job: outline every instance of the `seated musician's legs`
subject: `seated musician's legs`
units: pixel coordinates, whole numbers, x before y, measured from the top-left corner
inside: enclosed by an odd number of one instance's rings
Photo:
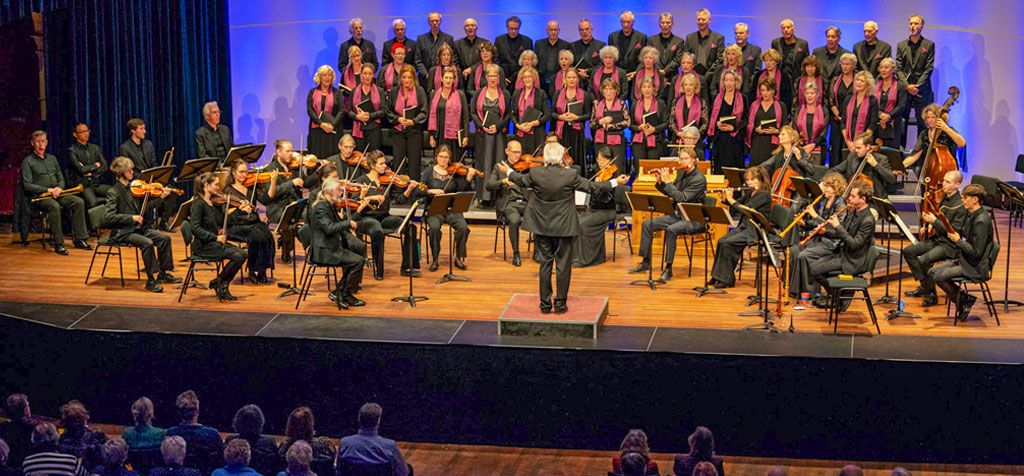
[[[33,207],[44,211],[47,215],[47,220],[46,225],[49,229],[54,247],[63,247],[63,238],[61,212],[61,206],[56,200],[50,199],[46,199],[33,203]]]
[[[436,270],[437,266],[436,264],[440,249],[441,235],[441,228],[443,221],[443,216],[427,216],[426,218],[428,239],[429,240],[431,256],[433,262],[431,266],[431,271]]]
[[[953,282],[953,279],[965,276],[962,266],[949,263],[929,269],[929,275],[936,285],[942,288],[952,302],[956,304],[957,310],[956,318],[961,319],[966,319],[969,314],[970,310],[977,298],[966,293],[962,293],[959,286]]]
[[[161,292],[156,285],[156,279],[160,271],[156,256],[154,241],[145,235],[137,233],[133,233],[122,238],[125,242],[140,249],[147,278],[147,282],[146,289],[155,292]]]
[[[519,232],[521,225],[523,207],[514,205],[508,205],[503,212],[503,216],[507,224],[508,230],[507,232],[514,256],[519,254]]]
[[[919,257],[920,263],[924,273],[923,279],[921,281],[921,288],[925,290],[923,305],[926,306],[937,304],[937,298],[935,288],[936,284],[932,278],[930,272],[935,263],[955,258],[956,256],[956,251],[950,247],[942,244],[939,244]]]
[[[799,244],[790,249],[800,251],[791,251],[790,258],[794,264],[792,267],[790,287],[790,294],[796,297],[805,292],[814,297],[820,290],[819,286],[812,276],[811,271],[813,263],[823,258],[831,255],[834,251],[831,247],[821,244],[814,244],[800,250]]]
[[[838,275],[842,270],[842,262],[841,257],[837,254],[830,254],[810,263],[811,275],[812,279],[828,292],[830,292],[827,282],[829,278]],[[815,305],[821,307],[825,307],[830,304],[824,296],[815,301]]]
[[[665,257],[666,267],[671,267],[673,262],[677,246],[677,239],[678,235],[693,235],[703,233],[706,229],[706,225],[702,222],[695,222],[677,217],[676,222],[669,225],[665,228]]]
[[[82,249],[93,249],[89,245],[84,242],[89,238],[85,215],[85,203],[82,198],[74,195],[61,195],[58,199],[61,208],[69,210],[72,220],[72,227],[74,239],[74,247]]]
[[[375,273],[375,279],[382,280],[384,273],[384,230],[381,223],[377,219],[369,217],[365,217],[358,222],[357,231],[370,237],[371,251],[373,256]]]
[[[716,287],[731,286],[735,285],[735,268],[743,251],[749,243],[751,239],[750,233],[746,230],[734,229],[718,240],[715,260],[712,270],[712,279]]]
[[[641,228],[641,242],[639,252],[642,262],[630,270],[631,273],[646,272],[650,266],[653,243],[654,232],[664,230],[681,219],[673,215],[663,215],[658,217],[644,221]]]
[[[465,259],[468,255],[468,237],[470,233],[467,223],[463,215],[461,213],[450,215],[448,221],[453,230],[456,244],[456,254],[455,265],[461,269],[466,269]]]
[[[902,254],[914,278],[921,284],[917,289],[906,292],[906,296],[922,296],[929,291],[923,284],[927,276],[927,271],[921,261],[921,257],[936,246],[935,240],[931,239],[927,239],[905,247]],[[934,292],[934,288],[930,291]]]
[[[171,237],[165,233],[151,229],[147,229],[144,235],[152,241],[159,261],[158,265],[159,279],[163,282],[179,282],[181,278],[175,278],[168,273],[174,270],[174,263]]]

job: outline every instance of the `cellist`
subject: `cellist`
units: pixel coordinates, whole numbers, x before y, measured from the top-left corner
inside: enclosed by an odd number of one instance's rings
[[[792,169],[797,176],[809,177],[813,176],[814,169],[807,153],[799,147],[800,137],[798,132],[790,125],[786,125],[781,128],[779,135],[779,146],[774,150],[771,158],[759,165],[771,179],[773,202],[779,201],[777,195],[782,195],[782,205],[790,206],[792,202],[785,200],[791,198],[792,190],[787,193],[784,189],[792,188],[784,184],[785,175],[776,176],[776,173],[785,174],[784,166],[789,158],[788,168]]]
[[[919,132],[917,142],[910,155],[904,159],[904,166],[909,168],[919,161],[930,148],[930,144],[934,143],[944,145],[953,154],[957,147],[966,147],[967,140],[947,123],[948,115],[942,112],[942,106],[933,103],[925,107],[921,115],[928,128]]]

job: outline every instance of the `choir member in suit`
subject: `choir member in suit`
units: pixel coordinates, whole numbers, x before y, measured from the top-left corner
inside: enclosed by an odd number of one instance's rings
[[[867,261],[868,251],[874,244],[874,237],[876,218],[874,212],[869,205],[872,194],[872,187],[864,182],[854,181],[846,198],[846,203],[851,206],[841,221],[835,213],[826,220],[825,237],[836,241],[837,246],[834,252],[810,263],[811,277],[830,294],[828,286],[828,278],[841,274],[858,275],[870,270],[874,264]],[[836,304],[829,302],[824,295],[815,300],[815,306],[826,308]],[[843,299],[839,312],[845,311],[851,301]]]
[[[384,251],[385,235],[396,231],[404,220],[403,216],[390,214],[391,202],[400,196],[404,197],[402,201],[408,201],[420,183],[410,180],[406,187],[400,187],[382,182],[381,178],[389,169],[386,158],[381,151],[375,150],[367,153],[367,160],[370,164],[370,170],[353,181],[368,186],[361,191],[360,206],[352,216],[358,223],[356,230],[358,233],[369,237],[374,263],[374,278],[379,281],[384,279]],[[403,230],[403,237],[401,275],[408,276],[411,262],[414,275],[419,267],[419,261],[414,252],[410,254],[408,240],[412,240],[412,246],[414,250],[418,248],[416,229],[413,223],[409,223]]]
[[[478,92],[473,101],[471,115],[477,134],[474,146],[474,165],[483,170],[488,170],[498,162],[504,159],[505,137],[508,130],[509,119],[511,111],[509,95],[499,83],[500,74],[498,65],[491,65],[486,72],[487,84]],[[485,208],[493,206],[493,194],[484,189],[483,177],[479,177],[477,185],[478,197]]]
[[[447,145],[455,155],[461,157],[461,152],[468,144],[470,110],[466,96],[462,90],[456,89],[455,82],[458,73],[455,68],[449,68],[444,71],[440,88],[434,91],[431,97],[427,127],[430,148],[435,148],[441,144]]]
[[[553,77],[552,81],[546,85],[546,89],[549,98],[554,98],[558,91],[564,87],[564,76],[567,70],[573,67],[575,63],[575,57],[571,50],[560,50],[558,56],[558,70]]]
[[[342,128],[342,123],[344,108],[344,98],[341,89],[334,87],[335,75],[334,69],[327,65],[321,65],[313,78],[315,85],[308,93],[306,102],[309,121],[309,128],[307,141],[309,152],[318,157],[328,157],[334,148],[337,134]]]
[[[756,229],[747,216],[743,214],[738,225],[718,240],[715,252],[715,258],[709,284],[717,289],[735,286],[735,268],[744,249],[758,240]],[[756,211],[765,217],[769,218],[772,203],[769,189],[770,185],[762,167],[750,167],[745,171],[744,176],[745,185],[749,189],[742,192],[737,199],[735,189],[726,188],[724,196],[731,212],[739,213],[739,205],[743,205]]]
[[[377,78],[377,85],[386,92],[391,90],[398,84],[401,69],[407,63],[406,59],[415,55],[415,50],[409,50],[406,44],[394,42],[390,50],[390,62],[386,62],[384,67],[380,72]],[[413,48],[415,44],[411,40],[405,43],[411,43]]]
[[[198,157],[214,157],[225,158],[229,150],[234,147],[233,138],[229,127],[221,123],[221,112],[216,102],[209,102],[204,105],[202,112],[205,122],[195,131],[194,135]]]
[[[859,71],[854,77],[854,87],[851,95],[847,102],[843,119],[843,135],[848,149],[852,139],[865,131],[870,130],[877,138],[879,115],[878,99],[873,95],[874,85],[874,79],[868,71]],[[883,192],[876,187],[875,195],[884,198]]]
[[[243,201],[243,205],[229,215],[227,235],[233,240],[247,242],[249,278],[256,284],[271,284],[266,270],[274,268],[275,240],[266,222],[262,220],[256,209],[257,202],[267,205],[271,202],[268,194],[275,191],[277,182],[286,180],[278,174],[272,174],[272,178],[267,187],[254,185],[246,186],[245,182],[250,172],[244,160],[231,158],[226,164],[230,171],[224,193],[235,196]]]
[[[741,48],[735,45],[730,45],[724,49],[722,64],[713,72],[709,86],[710,90],[709,93],[710,97],[716,96],[721,89],[722,73],[726,70],[731,70],[735,72],[738,78],[739,84],[739,88],[745,97],[750,97],[747,93],[752,89],[747,85],[754,78],[746,76],[741,63],[742,53]]]
[[[792,297],[799,298],[802,293],[807,293],[810,298],[817,298],[820,292],[819,284],[811,277],[811,264],[834,253],[838,245],[838,240],[821,235],[816,235],[806,246],[801,246],[798,241],[791,245],[789,260],[793,264],[790,269],[789,293]],[[805,209],[807,213],[803,221],[797,226],[801,235],[805,235],[813,230],[830,217],[840,211],[845,205],[845,201],[841,195],[847,185],[846,180],[839,173],[827,173],[819,183],[823,196],[816,206],[807,205]],[[839,216],[840,221],[844,218],[844,214]],[[795,228],[791,233],[798,233]]]
[[[601,63],[599,51],[605,46],[605,43],[594,38],[592,24],[589,19],[584,18],[579,21],[578,27],[580,39],[571,44],[571,50],[575,59],[574,68],[578,70],[581,80],[580,87],[588,88],[589,73],[594,67]]]
[[[608,35],[607,45],[614,46],[618,49],[619,54],[617,66],[628,72],[632,72],[636,70],[639,65],[641,49],[647,44],[647,38],[645,34],[634,29],[635,19],[634,14],[630,11],[625,11],[620,14],[620,19],[621,29],[613,32]],[[628,79],[632,79],[632,74],[630,73]]]
[[[920,131],[914,148],[904,160],[904,166],[910,168],[920,161],[933,143],[944,145],[952,154],[956,155],[956,149],[967,145],[966,139],[948,124],[948,113],[943,113],[940,105],[932,103],[922,111],[922,119],[926,128]]]
[[[151,196],[146,199],[133,196],[130,189],[130,184],[134,177],[133,165],[130,159],[123,157],[116,157],[111,164],[111,170],[116,179],[114,186],[109,189],[106,198],[104,222],[111,231],[110,241],[131,244],[141,250],[147,278],[145,287],[147,291],[159,293],[163,290],[161,284],[180,283],[181,279],[170,274],[174,267],[170,236],[144,225],[144,216],[158,205],[160,200],[170,195],[172,191],[167,187],[161,195]],[[145,202],[146,210],[141,209]]]
[[[742,94],[738,88],[738,78],[736,73],[726,72],[723,79],[723,87],[711,104],[711,112],[709,120],[708,136],[711,148],[711,159],[715,173],[721,173],[721,167],[741,167],[746,156],[745,137],[740,131],[745,131],[746,125],[745,103]]]
[[[962,201],[966,214],[962,230],[944,230],[947,239],[955,244],[957,260],[932,269],[929,273],[938,286],[944,290],[951,301],[957,305],[956,319],[967,320],[971,309],[978,298],[960,290],[960,285],[953,280],[958,278],[983,279],[988,276],[992,265],[990,258],[995,241],[993,235],[993,220],[990,212],[981,207],[987,195],[984,188],[978,184],[971,184],[964,188]]]
[[[601,86],[605,79],[610,79],[617,84],[620,93],[619,98],[626,99],[629,90],[628,85],[628,77],[625,71],[615,64],[618,62],[620,53],[617,47],[612,45],[608,45],[600,49],[601,64],[595,67],[590,73],[591,80],[590,89],[596,97],[601,95]]]
[[[804,58],[810,54],[810,50],[807,41],[796,36],[795,33],[795,25],[791,19],[784,19],[780,23],[781,36],[772,40],[771,44],[771,48],[780,53],[782,58],[778,66],[791,78],[799,75],[801,66]]]
[[[788,107],[774,96],[774,82],[767,78],[761,80],[758,86],[759,90],[759,100],[751,105],[749,109],[746,130],[746,139],[750,152],[750,166],[760,165],[771,157],[773,149],[778,145],[780,128],[788,122]]]
[[[933,102],[934,98],[931,81],[931,76],[934,67],[935,45],[933,41],[923,37],[921,33],[924,27],[925,22],[921,14],[912,14],[909,19],[909,28],[910,34],[908,38],[898,43],[896,55],[897,66],[896,70],[900,79],[907,84],[908,104],[904,111],[904,120],[909,119],[909,112],[912,108],[915,112],[915,118],[921,119],[924,107]]]
[[[486,189],[495,194],[495,209],[499,218],[503,220],[507,227],[507,233],[513,252],[512,264],[517,267],[522,265],[519,244],[519,231],[526,205],[527,198],[525,189],[513,183],[499,168],[500,161],[492,169],[486,180]],[[522,159],[523,147],[518,140],[513,139],[507,143],[505,151],[507,165],[514,168],[517,163]]]
[[[757,86],[766,78],[773,81],[775,85],[774,94],[776,99],[780,100],[784,104],[792,104],[792,78],[787,71],[781,68],[782,56],[776,49],[769,49],[762,54],[762,58],[765,64],[765,68],[756,79],[754,90],[753,88],[754,98],[747,98],[751,102],[760,101],[760,88]]]
[[[868,21],[864,23],[864,40],[855,43],[853,47],[853,51],[858,61],[858,71],[868,71],[872,77],[878,77],[878,68],[883,58],[892,58],[892,48],[890,44],[877,38],[878,28],[877,23],[873,21]]]
[[[422,153],[423,126],[427,119],[429,105],[423,88],[416,84],[415,71],[410,65],[405,65],[400,72],[399,83],[389,94],[387,114],[390,123],[394,124],[392,137],[393,149],[393,161],[400,163],[404,160],[408,171],[399,170],[398,173],[407,173],[412,180],[418,180],[421,167]]]
[[[710,11],[702,7],[696,14],[697,31],[688,34],[685,39],[686,50],[694,54],[695,62],[695,70],[697,74],[703,76],[707,82],[711,83],[711,76],[721,63],[725,44],[724,36],[710,29],[711,17]]]
[[[362,306],[366,303],[353,295],[358,290],[362,274],[362,269],[365,263],[365,248],[353,233],[357,226],[357,222],[347,217],[343,218],[339,208],[345,209],[345,186],[336,179],[329,179],[324,182],[323,188],[309,210],[306,226],[310,227],[312,231],[309,259],[311,263],[338,266],[343,269],[343,274],[327,297],[343,309],[347,309],[351,306]]]
[[[146,138],[147,132],[145,122],[139,118],[133,118],[128,120],[127,127],[129,134],[129,138],[120,145],[119,149],[120,155],[130,158],[140,171],[161,165],[156,158],[155,147],[152,141]]]
[[[349,21],[349,30],[351,37],[342,44],[339,51],[338,67],[340,71],[346,63],[342,62],[350,57],[349,51],[352,46],[359,48],[362,63],[367,63],[372,64],[376,67],[379,64],[376,56],[376,48],[373,42],[363,37],[364,23],[361,18],[354,18]]]
[[[570,68],[564,76],[565,83],[563,88],[553,97],[551,119],[554,123],[553,131],[559,139],[559,143],[573,155],[581,158],[585,157],[586,143],[585,133],[587,122],[591,120],[594,98],[590,93],[583,90],[579,83],[579,76],[576,69]],[[575,106],[571,112],[569,106],[579,103],[577,114]],[[581,164],[585,170],[588,164]]]
[[[430,70],[426,83],[425,92],[430,95],[442,86],[442,73],[446,70],[452,69],[458,71],[455,61],[455,57],[453,49],[449,45],[445,44],[440,46],[437,51],[437,56],[435,65]],[[453,89],[461,89],[461,82],[460,84],[461,75],[456,74],[454,78]]]
[[[427,202],[424,208],[428,208],[433,196],[449,193],[471,191],[471,179],[483,173],[470,166],[466,175],[460,175],[449,173],[447,169],[452,159],[451,151],[445,146],[441,144],[435,152],[435,163],[423,176],[423,181],[427,186]],[[454,266],[463,270],[467,269],[465,262],[467,254],[467,244],[470,231],[462,213],[453,213],[446,215],[427,216],[426,220],[430,249],[432,256],[430,272],[436,272],[439,266],[438,258],[441,245],[441,226],[446,223],[453,228],[454,234],[456,255],[454,259]]]
[[[879,103],[879,123],[878,127],[879,137],[883,139],[885,147],[899,148],[903,142],[902,138],[903,130],[903,118],[907,103],[906,84],[896,76],[896,62],[891,58],[884,58],[880,64],[879,69],[879,76],[875,84],[873,93]]]
[[[749,98],[753,94],[754,78],[759,77],[762,67],[762,63],[761,59],[762,51],[760,47],[749,43],[749,26],[745,23],[740,22],[735,25],[735,45],[740,48],[740,68],[741,76],[744,80],[742,89],[744,96]]]
[[[816,163],[822,163],[828,143],[827,133],[831,120],[831,115],[827,112],[819,99],[820,91],[814,81],[805,85],[802,92],[804,98],[803,105],[793,112],[791,122],[798,133],[802,143],[804,151],[810,156],[817,152]]]
[[[922,212],[922,227],[926,227],[932,235],[904,248],[902,255],[915,278],[921,283],[915,290],[904,292],[907,297],[923,297],[922,306],[927,307],[938,303],[934,282],[930,273],[933,263],[957,258],[956,243],[950,240],[946,233],[963,231],[967,215],[959,189],[964,177],[959,170],[951,170],[945,174],[941,183],[942,199],[938,202],[933,195],[931,199],[939,208],[955,230],[946,230],[943,224],[932,211]]]
[[[519,73],[519,80],[523,83],[523,87],[512,93],[511,100],[512,111],[510,116],[513,126],[513,134],[520,143],[523,149],[532,152],[544,142],[547,119],[551,116],[548,96],[544,89],[540,88],[537,71],[532,68],[522,68]],[[524,117],[531,108],[540,113],[539,119],[524,121]],[[563,51],[572,54],[567,49]]]
[[[406,24],[404,20],[400,19],[395,19],[392,23],[392,28],[394,37],[384,42],[382,49],[382,53],[381,64],[387,65],[394,61],[393,55],[397,46],[401,45],[403,48],[407,57],[407,63],[415,65],[415,60],[417,49],[416,42],[406,36]],[[395,72],[399,71],[401,67],[396,67]],[[386,90],[390,90],[390,88],[382,86]]]
[[[546,39],[537,41],[534,46],[534,50],[537,55],[538,60],[536,68],[540,76],[538,84],[546,86],[553,83],[555,74],[562,69],[559,64],[559,55],[561,51],[571,51],[571,45],[566,41],[559,38],[560,28],[557,21],[552,20],[547,23],[546,28],[547,35]]]
[[[605,235],[608,228],[614,221],[616,216],[615,192],[601,189],[589,194],[587,202],[587,208],[579,217],[580,233],[573,242],[573,267],[585,267],[597,265],[606,262],[606,244]],[[599,171],[613,165],[611,151],[606,147],[600,147],[595,154],[595,160]]]
[[[672,142],[683,144],[686,137],[686,127],[693,127],[697,132],[697,137],[692,138],[697,148],[697,157],[704,158],[703,140],[707,133],[709,121],[709,108],[700,91],[700,83],[697,74],[690,73],[681,78],[683,94],[678,97],[673,104],[669,125],[671,133]]]
[[[825,31],[826,45],[814,49],[813,55],[818,58],[821,76],[825,79],[827,85],[831,85],[835,79],[841,72],[840,62],[841,56],[850,52],[840,45],[841,31],[839,27],[835,26],[828,26]]]
[[[86,225],[84,201],[81,197],[62,193],[65,188],[65,179],[55,156],[46,153],[48,138],[45,131],[34,131],[31,138],[32,152],[22,160],[21,171],[21,180],[24,191],[30,199],[49,192],[50,198],[33,202],[31,207],[47,211],[47,223],[53,242],[55,254],[67,255],[69,251],[63,246],[62,209],[69,209],[73,222],[73,244],[75,248],[86,250],[93,249],[86,241],[89,236]],[[22,243],[27,246],[27,242]]]
[[[71,174],[70,181],[73,185],[80,183],[85,187],[80,197],[84,200],[86,211],[99,204],[99,197],[105,197],[110,187],[103,181],[104,175],[108,169],[108,164],[99,146],[89,142],[91,131],[86,123],[78,123],[74,129],[73,136],[75,140],[68,149],[70,170]],[[91,224],[94,228],[99,224]]]
[[[546,144],[544,151],[544,166],[531,168],[523,173],[512,171],[503,162],[498,169],[508,174],[508,178],[517,185],[524,188],[532,187],[534,192],[527,205],[522,227],[535,234],[535,242],[540,260],[539,282],[540,290],[540,311],[547,314],[553,309],[556,314],[567,312],[566,302],[572,271],[572,242],[581,232],[574,200],[576,191],[592,193],[602,189],[608,191],[621,183],[625,183],[628,177],[624,175],[605,183],[594,183],[580,176],[577,172],[564,167],[563,158],[565,151],[559,144]],[[557,267],[557,284],[553,304],[551,283],[552,263]]]
[[[356,147],[360,150],[379,150],[381,146],[381,134],[382,120],[386,115],[385,103],[386,97],[384,90],[374,83],[374,64],[364,63],[360,72],[360,82],[354,89],[352,93],[352,105],[346,113],[352,124],[352,135],[356,142]]]
[[[461,80],[465,81],[468,77],[471,71],[472,67],[480,62],[480,52],[479,47],[481,43],[487,41],[477,35],[477,21],[473,18],[465,18],[463,25],[466,36],[455,41],[453,48],[455,53],[457,63],[461,69]]]
[[[664,12],[659,15],[659,23],[660,33],[656,36],[648,38],[648,46],[655,48],[659,54],[659,72],[665,77],[667,82],[671,82],[675,77],[678,71],[679,65],[679,56],[685,49],[685,43],[683,39],[672,32],[674,24],[674,19],[672,13]]]
[[[832,115],[832,121],[829,134],[831,145],[828,164],[833,165],[844,159],[842,151],[846,145],[844,137],[843,128],[846,106],[853,94],[856,71],[856,56],[852,53],[844,53],[840,59],[840,72],[832,81],[826,94],[826,101]]]
[[[518,16],[510,16],[505,23],[507,33],[499,36],[495,40],[495,45],[498,51],[498,56],[497,63],[502,68],[505,78],[516,78],[518,73],[519,65],[519,59],[522,53],[533,48],[533,42],[531,38],[520,33],[521,21]],[[501,87],[505,87],[510,84],[502,83]]]
[[[640,88],[641,83],[646,79],[651,79],[654,89],[655,97],[662,98],[667,84],[663,74],[658,68],[659,54],[656,48],[648,46],[642,49],[640,57],[641,61],[640,67],[635,71],[633,75],[631,92],[630,96],[631,102],[635,102],[641,95]]]
[[[800,68],[801,74],[794,84],[794,87],[793,102],[789,104],[792,110],[797,110],[804,106],[804,102],[806,98],[803,93],[807,84],[815,84],[820,92],[826,83],[820,72],[820,65],[816,56],[811,55],[804,58]],[[820,95],[817,99],[819,102],[819,107],[823,103]]]
[[[518,71],[528,67],[536,70],[538,62],[538,56],[533,50],[527,50],[522,52],[519,58],[519,69],[517,69],[516,76],[508,78],[509,84],[513,87],[509,88],[505,88],[512,91],[523,88],[522,80],[519,78]],[[545,87],[542,83],[539,87]]]
[[[439,48],[443,45],[449,45],[449,47],[454,44],[454,38],[449,34],[442,31],[441,28],[442,17],[440,13],[436,11],[430,11],[427,18],[429,27],[429,31],[418,36],[416,42],[417,51],[415,58],[416,72],[425,84],[429,77],[429,72],[436,64]]]
[[[629,112],[625,101],[619,98],[619,85],[607,77],[600,86],[601,98],[596,100],[593,109],[593,119],[591,123],[591,133],[595,147],[608,146],[612,151],[616,165],[625,173],[629,169],[626,159],[626,140],[623,132],[630,126]],[[621,113],[621,118],[613,118],[611,113],[617,110],[617,115]]]
[[[196,177],[194,189],[200,198],[191,205],[189,222],[191,223],[193,239],[191,245],[191,252],[194,256],[219,260],[227,260],[216,277],[209,283],[209,287],[214,290],[219,301],[233,301],[238,299],[229,292],[229,285],[243,265],[247,258],[247,252],[239,247],[227,243],[227,231],[222,229],[224,220],[225,206],[212,204],[214,197],[221,195],[220,182],[214,173],[206,172]]]
[[[862,172],[872,181],[873,189],[879,190],[874,194],[880,198],[887,198],[886,187],[895,183],[895,179],[888,161],[884,155],[871,153],[873,134],[870,130],[857,135],[851,143],[850,152],[845,160],[830,169],[830,171],[840,173],[850,182],[858,180],[855,174],[863,161],[867,161]]]
[[[493,43],[482,41],[479,46],[479,53],[480,61],[473,67],[467,80],[465,89],[467,94],[470,98],[474,97],[477,91],[486,85],[486,71],[489,65],[496,64],[497,54],[497,49]],[[504,69],[499,68],[499,84],[508,84],[505,78]]]
[[[639,160],[655,160],[660,159],[663,153],[665,130],[668,125],[670,115],[667,106],[657,95],[653,80],[649,77],[641,80],[640,87],[640,96],[636,99],[632,108],[632,117],[630,128],[632,132],[632,143],[631,147],[634,169],[638,169]]]
[[[269,183],[263,184],[261,192],[266,198],[266,217],[269,223],[278,224],[276,231],[279,235],[278,245],[281,250],[281,258],[284,263],[289,263],[294,249],[294,229],[281,222],[285,208],[293,202],[303,198],[303,190],[309,177],[316,174],[301,165],[296,171],[294,178],[287,179],[278,177],[273,186]],[[275,153],[270,162],[263,170],[271,172],[289,172],[288,162],[297,155],[294,151],[292,142],[287,140],[276,140],[275,145]],[[326,167],[326,161],[322,162],[321,168]],[[364,67],[371,67],[368,63]]]
[[[695,64],[695,57],[692,53],[687,51],[680,55],[680,72],[676,77],[672,86],[671,97],[674,99],[683,94],[682,79],[688,75],[693,75],[698,79],[699,87],[699,91],[701,95],[701,100],[706,103],[715,96],[710,95],[709,81],[703,75],[697,74],[694,68]]]

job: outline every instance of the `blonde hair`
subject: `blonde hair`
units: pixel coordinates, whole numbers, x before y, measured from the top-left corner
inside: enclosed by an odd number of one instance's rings
[[[875,83],[874,78],[871,73],[865,70],[861,70],[855,74],[854,78],[855,80],[860,79],[867,83],[867,87],[869,94],[872,87],[873,89]]]
[[[724,51],[723,58],[724,62],[725,57],[731,54],[735,54],[738,61],[742,60],[742,50],[737,44],[733,44],[726,47]]]
[[[336,78],[335,70],[329,65],[321,65],[316,71],[313,77],[314,83],[319,86],[321,84],[321,80],[324,75],[329,75],[332,79]]]
[[[357,46],[354,45],[349,47],[348,51],[347,51],[350,62],[353,57],[353,55],[357,55],[361,61],[362,57],[362,50]]]
[[[693,73],[687,73],[681,78],[680,82],[681,86],[685,86],[689,82],[693,83],[694,87],[694,93],[699,94],[701,90],[701,83],[698,77]]]
[[[530,75],[536,80],[538,79],[538,75],[537,70],[532,67],[522,67],[518,73],[516,78],[521,79],[525,75]]]
[[[771,48],[762,53],[761,59],[765,61],[771,60],[776,62],[777,64],[782,62],[783,58],[781,54],[776,50]]]
[[[834,190],[836,194],[839,194],[846,189],[847,183],[846,179],[841,174],[834,172],[828,172],[821,180],[821,184],[829,186]]]

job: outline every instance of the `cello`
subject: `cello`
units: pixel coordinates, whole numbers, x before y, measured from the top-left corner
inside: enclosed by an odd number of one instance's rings
[[[799,160],[799,155],[802,150],[799,143],[792,145],[791,153],[786,158],[782,166],[773,172],[772,179],[771,195],[773,204],[788,206],[793,202],[792,196],[796,192],[796,188],[793,182],[793,178],[801,176],[794,168],[790,166],[791,161],[795,156]]]

